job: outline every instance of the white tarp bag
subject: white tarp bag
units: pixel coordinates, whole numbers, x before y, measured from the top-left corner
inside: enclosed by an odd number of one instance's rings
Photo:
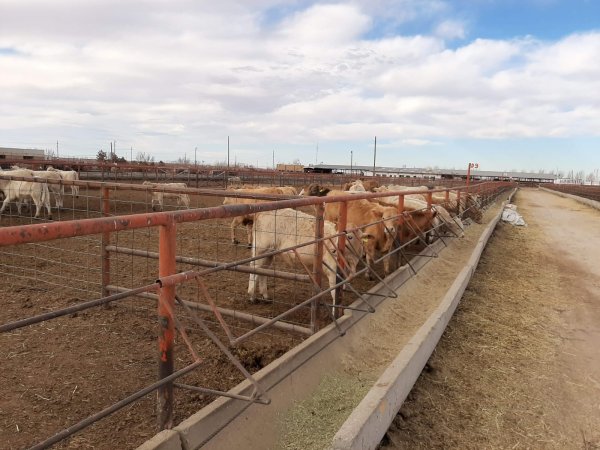
[[[513,204],[507,204],[504,209],[502,213],[502,220],[516,226],[526,226],[525,222],[521,215],[516,211],[517,206]]]

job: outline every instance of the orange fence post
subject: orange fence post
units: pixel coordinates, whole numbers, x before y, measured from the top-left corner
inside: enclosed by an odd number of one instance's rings
[[[158,306],[158,316],[159,332],[158,336],[159,356],[159,380],[172,375],[174,366],[173,357],[173,346],[175,329],[173,320],[175,297],[175,285],[168,285],[160,288]],[[159,278],[176,274],[176,226],[174,222],[171,224],[160,226],[159,233]],[[157,392],[158,410],[158,424],[159,430],[171,428],[173,424],[173,383],[170,382],[160,387]]]
[[[343,234],[338,237],[337,248],[337,273],[344,279],[343,275],[345,267],[344,253],[346,242],[346,235]],[[343,232],[347,227],[347,214],[348,202],[346,201],[340,203],[339,217],[338,224],[338,232]],[[336,288],[336,297],[335,304],[341,304],[343,297],[343,286]],[[339,309],[335,307],[333,313],[336,318],[342,314],[338,314]]]
[[[102,287],[102,296],[105,297],[111,294],[106,287],[110,285],[110,253],[105,249],[110,243],[110,231],[105,231],[102,233],[101,244],[101,256],[102,260],[101,265]],[[106,217],[110,215],[110,200],[108,187],[102,187],[101,192],[101,198],[102,206],[101,204],[102,215]]]
[[[322,268],[323,254],[323,241],[321,240],[324,235],[324,203],[319,203],[315,205],[316,209],[315,238],[319,241],[314,244],[316,246],[313,264],[313,275],[315,282],[315,294],[319,293],[322,280],[323,266]],[[321,299],[314,299],[311,305],[311,329],[314,334],[318,330],[318,305]]]

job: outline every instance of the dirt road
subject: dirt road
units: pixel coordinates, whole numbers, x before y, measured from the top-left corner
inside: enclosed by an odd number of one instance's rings
[[[382,443],[386,448],[503,448],[600,449],[600,272],[600,212],[573,201],[533,189],[521,189],[514,199],[529,226],[521,228],[500,224],[488,246],[456,313],[434,354]]]

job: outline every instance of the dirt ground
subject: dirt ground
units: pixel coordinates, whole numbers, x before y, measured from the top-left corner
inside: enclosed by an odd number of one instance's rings
[[[156,308],[153,301],[135,298],[119,302],[109,309],[95,308],[0,335],[2,366],[0,373],[0,449],[18,449],[31,446],[155,381],[157,376],[157,341]],[[1,324],[100,297],[100,235],[0,249],[0,297],[2,301]],[[152,393],[59,444],[54,448],[93,449],[135,448],[156,432],[156,394]],[[218,306],[271,318],[307,298],[312,291],[310,284],[276,279],[269,282],[274,301],[248,304],[248,275],[234,272],[221,272],[201,278]],[[250,249],[230,244],[229,219],[178,225],[177,255],[220,261],[234,261],[250,256]],[[206,363],[181,382],[226,391],[240,382],[244,378],[197,326],[178,309],[175,314],[184,322],[191,340]],[[305,336],[269,328],[233,350],[249,372],[255,372],[303,340]],[[113,254],[111,258],[111,283],[126,287],[134,287],[153,282],[157,277],[157,260]],[[62,220],[100,217],[100,200],[98,190],[82,190],[78,199],[66,197],[65,208],[55,219]],[[142,192],[113,191],[111,195],[111,214],[127,214],[150,211],[150,198]],[[143,229],[112,234],[111,244],[157,252],[157,229]],[[175,419],[176,424],[213,400],[213,396],[176,390]],[[184,367],[193,361],[179,335],[176,339],[175,358],[176,368]],[[188,283],[177,290],[183,299],[206,303],[196,283]],[[222,197],[192,196],[192,207],[216,206],[222,203]],[[250,323],[225,317],[235,337],[254,327]],[[1,218],[1,226],[20,225],[37,221],[12,214]],[[291,323],[308,327],[310,312],[307,307],[288,318]],[[375,283],[361,278],[352,284],[362,293]],[[202,314],[214,331],[224,336],[213,315]],[[302,268],[276,265],[281,270],[303,272]],[[237,230],[237,238],[245,243],[245,230]],[[178,263],[178,270],[189,270],[197,267]],[[345,302],[350,303],[355,298],[347,293]],[[170,205],[164,209],[171,210],[176,206]]]
[[[453,318],[427,366],[381,444],[382,448],[412,449],[417,448],[500,448],[597,449],[600,445],[600,306],[600,212],[573,201],[534,189],[521,189],[514,200],[529,226],[520,228],[500,223],[483,255],[477,270]]]

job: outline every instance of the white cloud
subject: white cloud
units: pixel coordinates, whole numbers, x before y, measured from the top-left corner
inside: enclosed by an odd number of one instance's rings
[[[4,68],[0,80],[0,130],[13,141],[55,142],[57,135],[75,148],[97,146],[111,138],[148,151],[221,145],[227,135],[236,136],[242,150],[253,156],[261,144],[300,145],[317,141],[345,142],[368,139],[377,134],[399,145],[416,146],[437,145],[442,139],[600,136],[600,33],[575,34],[555,42],[542,42],[529,38],[517,40],[473,40],[451,50],[444,45],[446,39],[465,38],[464,24],[448,16],[431,35],[404,36],[380,32],[378,27],[448,11],[445,1],[419,2],[415,0],[331,3],[285,2],[269,1],[204,3],[189,0],[112,3],[93,1],[84,3],[63,1],[49,3],[40,1],[5,1],[0,19],[0,47],[18,51],[0,53],[0,65]],[[285,16],[267,20],[270,10],[284,7]]]
[[[434,31],[435,35],[441,38],[450,40],[457,39],[462,39],[466,37],[466,28],[464,23],[460,21],[454,20],[445,20],[437,25]]]

